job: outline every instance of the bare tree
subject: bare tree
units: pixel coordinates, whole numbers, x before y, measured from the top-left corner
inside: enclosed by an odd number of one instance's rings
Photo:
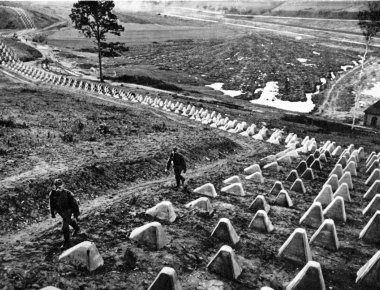
[[[94,38],[94,42],[97,46],[99,63],[99,78],[101,82],[103,82],[102,63],[102,52],[109,44],[105,42],[107,33],[111,33],[120,36],[120,32],[124,31],[124,27],[118,24],[117,17],[112,11],[115,5],[113,1],[80,1],[73,4],[73,7],[71,11],[70,17],[74,24],[75,28],[79,30],[88,38]]]
[[[380,30],[380,2],[374,1],[370,1],[372,2],[367,2],[366,10],[359,11],[358,16],[358,24],[360,28],[365,39],[365,51],[362,60],[361,65],[361,69],[359,75],[359,83],[356,90],[355,94],[355,98],[353,118],[352,129],[355,125],[356,113],[356,108],[358,99],[360,92],[360,85],[362,82],[362,77],[364,70],[364,63],[366,59],[369,47],[371,44],[373,39]]]

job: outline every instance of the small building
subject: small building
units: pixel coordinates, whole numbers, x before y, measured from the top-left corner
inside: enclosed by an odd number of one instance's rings
[[[375,128],[380,128],[380,101],[378,101],[372,105],[365,110],[364,113],[365,113],[364,120],[364,125],[367,126]]]

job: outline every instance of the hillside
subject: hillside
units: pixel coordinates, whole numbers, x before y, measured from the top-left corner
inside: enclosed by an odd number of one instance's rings
[[[54,17],[50,15],[45,14],[35,10],[25,9],[19,7],[5,6],[0,3],[0,29],[14,29],[37,28],[43,28],[48,26],[60,20],[58,17]]]
[[[164,3],[169,7],[182,7],[193,8],[237,14],[268,15],[300,17],[323,18],[356,19],[358,11],[362,10],[365,6],[366,1],[283,1],[250,1],[246,0],[238,1],[213,1],[206,3],[203,1],[185,1],[168,1]]]

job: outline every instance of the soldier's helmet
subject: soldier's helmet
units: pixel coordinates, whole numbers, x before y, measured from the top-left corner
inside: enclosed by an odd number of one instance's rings
[[[63,185],[63,183],[61,179],[55,179],[54,182],[54,186],[58,187]]]

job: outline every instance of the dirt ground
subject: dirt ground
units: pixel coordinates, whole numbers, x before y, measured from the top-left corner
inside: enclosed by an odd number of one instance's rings
[[[175,268],[184,289],[208,289],[217,280],[224,284],[224,289],[257,289],[265,285],[282,290],[300,270],[299,266],[276,257],[279,248],[295,228],[299,227],[299,220],[321,188],[337,159],[332,157],[316,175],[315,181],[305,181],[306,195],[289,192],[295,204],[292,209],[275,206],[269,191],[276,180],[284,181],[287,173],[305,156],[285,167],[285,172],[276,174],[264,171],[265,183],[259,184],[244,180],[244,188],[250,195],[246,197],[236,197],[220,194],[223,180],[237,174],[243,177],[243,169],[266,156],[281,151],[283,147],[209,128],[186,118],[145,106],[40,86],[17,84],[2,76],[0,97],[1,107],[1,187],[0,288],[5,289],[38,289],[44,286],[53,285],[62,289],[146,289],[164,265]],[[377,289],[375,285],[355,285],[356,272],[376,251],[377,245],[366,245],[357,238],[369,218],[361,216],[361,211],[367,203],[361,199],[366,190],[362,161],[359,167],[359,176],[354,178],[353,202],[346,205],[348,219],[346,224],[338,224],[337,229],[341,247],[336,253],[312,245],[313,259],[321,263],[326,286],[330,289]],[[54,178],[63,178],[68,189],[73,190],[81,203],[82,217],[80,222],[83,232],[72,241],[76,244],[86,240],[95,242],[105,262],[104,266],[92,273],[58,262],[61,240],[59,219],[53,220],[48,215],[47,196]],[[206,102],[201,105],[226,113],[231,117],[256,123],[265,122],[272,128],[281,127],[302,137],[310,134],[319,141],[334,140],[343,147],[353,143],[358,147],[363,145],[367,153],[375,148],[376,137],[364,135],[354,138],[343,132],[330,132],[318,127],[283,121],[278,111],[256,112],[232,109]],[[218,220],[223,217],[229,218],[242,240],[234,248],[243,271],[237,281],[229,281],[207,271],[206,264],[224,243],[209,237]],[[145,210],[164,200],[172,201],[179,218],[172,224],[163,224],[170,241],[164,249],[152,252],[128,239],[131,230],[153,220],[145,215]],[[190,168],[187,174],[188,188],[182,191],[174,191],[174,175],[167,176],[163,170],[172,144],[177,145],[185,155]],[[258,194],[263,194],[271,205],[269,216],[276,230],[270,234],[262,234],[247,228],[253,214],[247,207]],[[191,190],[208,182],[214,183],[219,196],[211,201],[215,212],[211,216],[189,211],[183,205],[199,197]],[[137,264],[129,269],[124,253],[127,248],[137,256]],[[317,229],[306,228],[309,238]],[[291,184],[285,181],[285,188],[289,190]]]

